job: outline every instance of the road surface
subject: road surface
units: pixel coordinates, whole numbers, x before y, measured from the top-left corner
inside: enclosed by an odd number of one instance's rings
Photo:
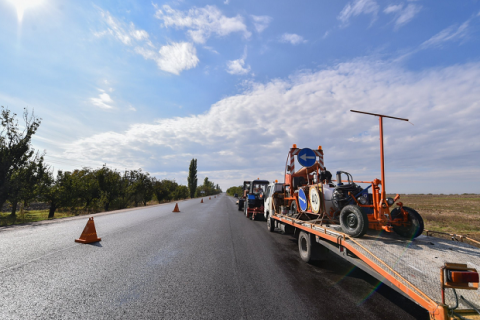
[[[428,319],[428,314],[420,307],[334,255],[330,261],[306,264],[299,258],[295,238],[277,231],[273,233],[267,232],[265,221],[251,221],[236,209],[234,198],[222,194],[201,204],[199,199],[178,202],[181,212],[173,213],[174,203],[122,211],[117,213],[93,215],[98,235],[103,240],[96,244],[85,245],[73,242],[80,235],[87,221],[86,216],[10,228],[0,228],[0,319],[279,319]]]

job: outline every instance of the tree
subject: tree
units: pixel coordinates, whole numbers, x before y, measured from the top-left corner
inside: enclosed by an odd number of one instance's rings
[[[165,200],[166,201],[170,200],[174,198],[174,193],[178,186],[178,182],[177,184],[174,180],[169,180],[165,179],[160,181],[155,179],[153,186],[154,193],[159,203]]]
[[[7,109],[2,106],[0,117],[1,126],[0,137],[0,209],[9,197],[10,185],[12,181],[12,175],[20,168],[24,167],[35,153],[34,149],[31,148],[31,141],[32,137],[36,132],[42,120],[36,117],[32,114],[29,118],[28,111],[24,109],[23,119],[25,123],[22,131],[16,119],[16,114]]]
[[[48,168],[43,161],[43,155],[41,156],[37,153],[35,157],[29,160],[11,174],[8,192],[8,199],[12,206],[11,216],[15,217],[18,202],[21,201],[25,204],[35,197],[36,193],[37,185],[46,173]]]
[[[48,218],[53,218],[56,210],[65,207],[73,207],[77,204],[78,196],[76,192],[75,183],[71,172],[64,172],[59,170],[56,179],[53,177],[53,173],[47,171],[39,183],[39,189],[40,199],[48,202],[50,206]]]
[[[105,165],[101,169],[96,170],[96,175],[99,185],[100,190],[101,200],[104,206],[105,211],[108,211],[111,203],[113,201],[119,196],[121,189],[121,177],[119,173],[115,170],[110,169]]]
[[[188,187],[191,199],[192,198],[194,198],[196,189],[197,189],[197,159],[192,159],[190,163],[189,170],[188,183]]]
[[[94,202],[100,198],[100,190],[98,181],[93,170],[85,167],[80,170],[77,169],[72,172],[72,177],[74,181],[75,189],[80,201],[84,205],[84,209],[88,210],[90,207],[94,206]]]

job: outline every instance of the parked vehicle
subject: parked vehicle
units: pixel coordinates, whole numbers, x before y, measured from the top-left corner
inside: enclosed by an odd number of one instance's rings
[[[275,194],[275,199],[277,199],[277,197],[283,197],[284,187],[284,183],[280,183],[276,180],[275,182],[270,183],[267,187],[265,198],[264,207],[264,216],[265,220],[267,220],[270,213],[273,213],[275,208],[274,205],[274,196]]]
[[[251,181],[250,188],[245,198],[244,207],[244,213],[247,218],[254,220],[258,217],[263,217],[264,211],[264,203],[267,187],[269,185],[269,181],[265,180],[260,180],[259,179]]]

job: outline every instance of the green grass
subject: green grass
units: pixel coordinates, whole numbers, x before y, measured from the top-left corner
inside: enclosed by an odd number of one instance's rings
[[[0,226],[15,225],[26,223],[48,220],[48,216],[49,210],[26,210],[23,215],[17,211],[17,215],[13,218],[11,217],[9,212],[0,212]],[[61,218],[70,217],[78,215],[67,211],[56,211],[53,219],[57,219]]]

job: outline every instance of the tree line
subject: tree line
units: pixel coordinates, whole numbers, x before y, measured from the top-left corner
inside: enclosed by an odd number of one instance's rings
[[[33,113],[29,116],[26,109],[23,115],[24,125],[20,126],[16,118],[16,114],[2,107],[0,118],[1,123],[0,140],[0,209],[7,201],[11,206],[11,215],[15,217],[19,204],[26,206],[32,202],[45,202],[49,204],[49,218],[53,218],[55,211],[61,208],[67,208],[73,211],[95,212],[126,208],[132,206],[145,205],[152,200],[160,202],[183,199],[190,197],[213,195],[222,192],[218,184],[216,185],[206,177],[203,185],[197,187],[197,159],[192,159],[189,169],[188,186],[178,184],[175,180],[164,179],[160,180],[139,169],[120,172],[105,165],[97,169],[93,169],[85,167],[71,171],[58,170],[56,175],[45,162],[45,153],[40,153],[32,148],[31,141],[41,123],[41,119],[35,117]]]
[[[243,195],[243,186],[235,186],[228,188],[226,191],[227,194],[231,196],[234,196],[234,194],[238,194],[236,195],[241,196]]]

